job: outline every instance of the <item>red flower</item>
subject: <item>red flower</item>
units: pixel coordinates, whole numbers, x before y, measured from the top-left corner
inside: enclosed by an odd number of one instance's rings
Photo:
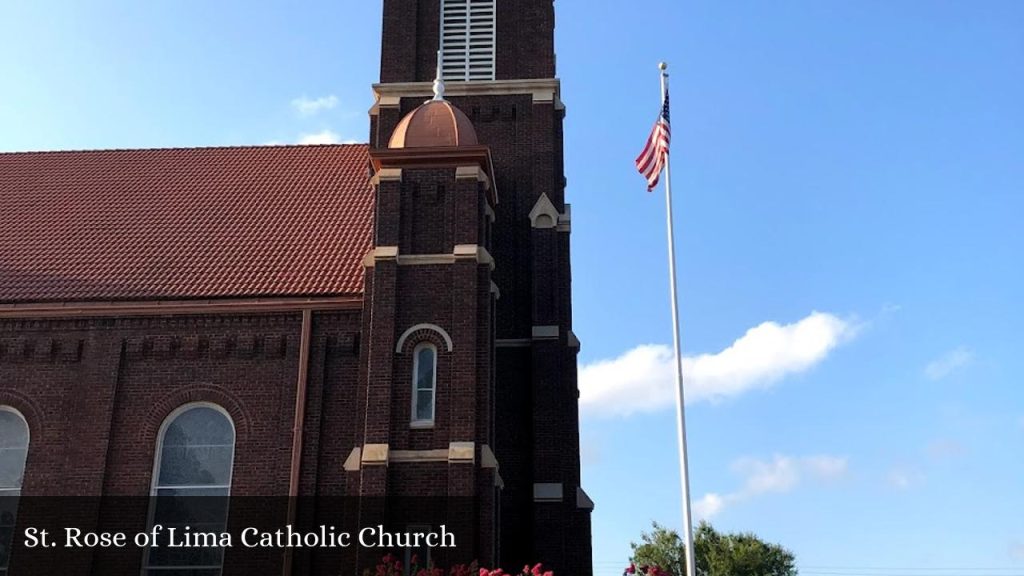
[[[636,568],[635,564],[631,563],[625,570],[625,574],[629,574],[631,575],[635,574],[636,570]]]
[[[538,563],[532,568],[532,572],[533,576],[542,576],[542,563]]]

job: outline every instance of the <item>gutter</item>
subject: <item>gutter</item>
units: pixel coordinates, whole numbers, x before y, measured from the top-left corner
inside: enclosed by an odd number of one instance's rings
[[[305,413],[308,383],[308,365],[309,361],[312,317],[312,309],[303,309],[302,314],[302,322],[296,394],[292,450],[291,456],[289,488],[288,496],[287,525],[294,525],[297,513],[297,499],[299,492],[299,487]],[[293,548],[285,548],[282,576],[290,576],[293,571]]]
[[[95,302],[17,303],[0,304],[0,318],[65,318],[188,315],[210,314],[294,312],[300,310],[342,310],[361,309],[363,300],[361,296],[343,297],[275,298],[203,300],[125,301],[121,302]]]

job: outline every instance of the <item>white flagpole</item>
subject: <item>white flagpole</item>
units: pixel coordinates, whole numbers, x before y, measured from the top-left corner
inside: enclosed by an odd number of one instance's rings
[[[670,154],[666,154],[664,171],[666,198],[669,266],[676,378],[677,424],[679,456],[682,490],[682,508],[685,533],[686,555],[686,576],[696,576],[695,555],[689,492],[690,494],[685,417],[685,397],[683,385],[683,378],[675,258],[675,251],[670,173]],[[658,65],[661,71],[661,95],[663,106],[667,94],[668,82],[667,64],[663,62]]]

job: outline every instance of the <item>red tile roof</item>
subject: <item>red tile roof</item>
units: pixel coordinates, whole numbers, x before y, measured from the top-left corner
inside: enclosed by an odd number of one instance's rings
[[[337,145],[44,152],[0,154],[0,303],[180,299],[235,297],[356,295],[363,292],[362,259],[371,248],[374,200],[368,176],[369,157],[366,145]]]

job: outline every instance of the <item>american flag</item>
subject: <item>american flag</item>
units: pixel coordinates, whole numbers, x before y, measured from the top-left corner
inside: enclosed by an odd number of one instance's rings
[[[637,168],[641,175],[645,177],[648,183],[648,191],[652,191],[657,185],[668,156],[671,136],[669,98],[668,91],[666,86],[662,111],[652,130],[643,150],[635,161]]]

